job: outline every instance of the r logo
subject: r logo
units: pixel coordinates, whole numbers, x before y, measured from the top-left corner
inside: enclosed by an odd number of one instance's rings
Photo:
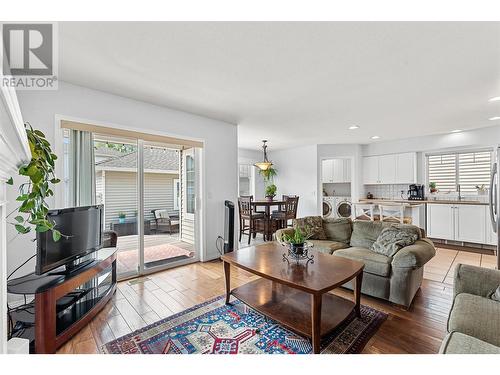
[[[2,27],[3,43],[4,49],[10,70],[4,64],[3,69],[3,75],[22,76],[46,76],[54,74],[53,68],[54,64],[53,28],[53,24],[9,24],[3,23]]]

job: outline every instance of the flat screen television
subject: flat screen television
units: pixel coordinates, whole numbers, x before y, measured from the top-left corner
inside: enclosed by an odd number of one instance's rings
[[[66,271],[68,272],[75,267],[79,259],[92,253],[102,248],[103,209],[103,205],[95,205],[93,206],[78,207],[50,210],[48,213],[48,219],[55,222],[55,228],[60,231],[63,236],[56,242],[53,240],[51,231],[41,233],[37,233],[37,247],[36,268],[35,273],[39,275],[46,273],[62,266],[66,266]]]

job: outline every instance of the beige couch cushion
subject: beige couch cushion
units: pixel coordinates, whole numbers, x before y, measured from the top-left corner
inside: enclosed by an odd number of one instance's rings
[[[349,247],[349,245],[342,242],[333,241],[327,240],[309,240],[307,241],[311,243],[314,244],[313,249],[323,253],[330,254],[339,249],[344,249]]]
[[[464,334],[459,332],[452,332],[445,337],[440,348],[439,353],[444,354],[500,354],[500,347],[498,347],[473,337]]]
[[[350,218],[340,218],[336,219],[323,219],[323,227],[326,235],[329,240],[342,242],[349,245],[352,232],[352,222]]]
[[[460,293],[455,297],[454,304],[449,316],[448,325],[448,332],[457,331],[476,338],[496,346],[500,346],[500,302],[479,296],[466,293]]]
[[[350,248],[336,250],[333,254],[334,256],[338,256],[354,260],[362,261],[365,265],[364,272],[386,277],[390,276],[391,268],[391,258],[381,254],[376,253],[366,248],[358,247],[352,247]]]
[[[350,245],[354,247],[360,247],[370,249],[373,243],[376,241],[382,230],[385,227],[382,222],[376,221],[369,221],[357,220],[353,222],[353,230],[350,241]]]

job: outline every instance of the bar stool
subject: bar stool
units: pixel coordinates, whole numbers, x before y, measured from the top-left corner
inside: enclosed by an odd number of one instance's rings
[[[378,219],[374,213],[374,209],[375,205],[371,203],[365,204],[367,203],[354,203],[353,206],[353,219],[374,221]]]

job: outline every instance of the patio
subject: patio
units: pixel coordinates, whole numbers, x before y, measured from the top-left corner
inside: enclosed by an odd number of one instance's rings
[[[176,260],[185,259],[193,257],[195,253],[194,245],[184,242],[179,239],[179,234],[157,234],[153,235],[144,235],[144,255],[146,267],[167,263]],[[117,245],[118,249],[117,260],[117,269],[119,274],[136,270],[139,262],[138,245],[139,235],[130,235],[128,236],[122,236],[118,237]]]

